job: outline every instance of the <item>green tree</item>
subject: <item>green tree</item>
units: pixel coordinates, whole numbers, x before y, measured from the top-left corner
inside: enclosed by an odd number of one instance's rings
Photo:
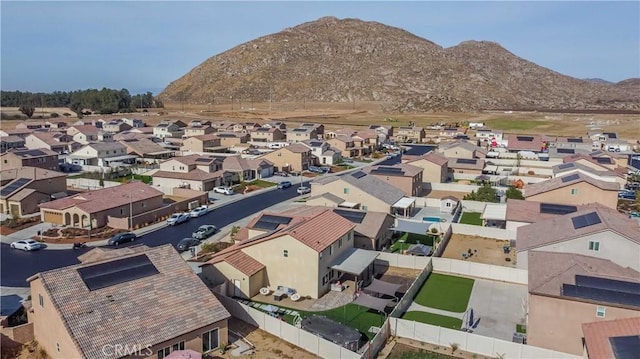
[[[524,197],[521,191],[518,189],[514,187],[509,187],[506,191],[506,198],[509,199],[524,199]]]
[[[31,118],[35,112],[35,108],[34,106],[29,104],[27,105],[24,104],[19,107],[19,111],[25,115],[29,118]]]
[[[497,202],[497,192],[490,184],[485,184],[476,191],[472,191],[472,192],[464,196],[463,200],[470,200],[484,202]]]

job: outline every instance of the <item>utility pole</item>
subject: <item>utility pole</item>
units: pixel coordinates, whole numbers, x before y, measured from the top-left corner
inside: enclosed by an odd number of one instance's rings
[[[129,220],[129,226],[131,231],[133,230],[132,217],[132,192],[129,193],[130,197],[130,204],[129,213],[130,211]]]

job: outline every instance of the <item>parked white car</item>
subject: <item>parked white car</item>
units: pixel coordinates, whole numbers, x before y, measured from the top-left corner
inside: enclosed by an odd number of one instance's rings
[[[201,206],[200,206],[194,209],[190,212],[190,216],[193,218],[202,216],[208,213],[209,213],[209,207],[205,205]]]
[[[234,192],[232,188],[230,187],[220,186],[216,186],[218,187],[214,187],[213,191],[216,193],[219,193],[227,195],[232,195]]]
[[[166,221],[168,225],[174,225],[189,221],[190,217],[191,218],[189,213],[175,213],[169,218]]]
[[[311,192],[311,189],[309,187],[301,186],[302,187],[298,187],[296,191],[298,192],[296,193],[303,195],[301,194],[306,194]]]
[[[31,251],[39,249],[44,247],[45,246],[41,243],[34,240],[29,239],[27,240],[21,240],[14,242],[10,243],[10,247],[14,249],[20,249],[26,251]]]

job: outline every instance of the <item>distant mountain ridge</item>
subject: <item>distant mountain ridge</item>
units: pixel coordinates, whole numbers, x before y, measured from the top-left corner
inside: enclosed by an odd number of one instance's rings
[[[159,96],[164,101],[184,101],[196,103],[227,102],[231,99],[266,101],[271,97],[276,101],[316,101],[339,102],[368,100],[384,102],[390,110],[402,112],[423,111],[460,111],[503,108],[517,109],[524,108],[594,110],[640,110],[640,84],[636,78],[613,84],[582,80],[563,75],[518,57],[494,42],[482,41],[465,41],[456,46],[445,48],[401,29],[374,22],[326,17],[247,42],[208,59],[180,78],[172,82]]]

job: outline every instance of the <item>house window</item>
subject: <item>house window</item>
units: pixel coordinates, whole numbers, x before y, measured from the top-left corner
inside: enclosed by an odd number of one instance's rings
[[[40,293],[39,296],[39,305],[42,307],[44,307],[44,302],[43,297]]]
[[[319,258],[322,259],[323,255],[323,251],[319,253]]]
[[[595,251],[599,251],[599,242],[595,241],[589,241],[589,250]]]
[[[338,248],[341,248],[342,244],[342,239],[341,237],[338,241]]]
[[[120,214],[123,215],[124,214],[124,210],[122,207],[120,210]]]
[[[172,346],[172,351],[183,350],[185,350],[185,341],[180,341]]]
[[[354,232],[352,231],[353,232],[349,232],[348,240],[352,240],[354,236]]]
[[[141,207],[144,208],[146,207],[146,203],[145,202],[141,202]]]
[[[362,210],[365,211],[369,210],[368,209],[368,206],[362,206]]]
[[[571,195],[577,195],[578,193],[578,189],[574,189],[576,188],[572,189],[571,190]]]
[[[451,202],[446,202],[445,205],[445,207],[451,207]]]
[[[207,352],[217,348],[219,347],[219,337],[218,328],[209,331],[202,334],[202,348],[203,352]]]
[[[60,347],[59,343],[56,343],[56,347],[58,352],[60,352]]]
[[[160,349],[157,353],[157,355],[158,359],[162,359],[169,355],[171,351],[171,347],[165,347],[167,348]]]
[[[283,255],[284,257],[288,257],[288,250],[283,250]]]
[[[329,248],[329,255],[332,255],[333,253],[333,243]]]
[[[599,318],[605,318],[606,312],[606,308],[602,306],[597,306],[596,311],[596,316]]]
[[[344,188],[343,190],[343,194],[349,194],[349,188]]]

